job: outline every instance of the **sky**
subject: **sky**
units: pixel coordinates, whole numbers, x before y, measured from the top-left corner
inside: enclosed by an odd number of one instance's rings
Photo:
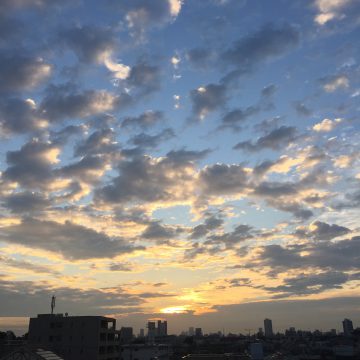
[[[51,296],[57,296],[56,312],[74,315],[105,315],[117,318],[117,326],[145,327],[147,319],[166,318],[172,334],[193,326],[202,326],[205,332],[221,330],[239,332],[260,327],[265,317],[272,318],[275,332],[292,326],[304,329],[341,329],[341,321],[347,316],[360,326],[360,226],[359,109],[360,89],[360,3],[356,0],[4,0],[0,1],[0,329],[25,333],[29,317],[50,311]]]

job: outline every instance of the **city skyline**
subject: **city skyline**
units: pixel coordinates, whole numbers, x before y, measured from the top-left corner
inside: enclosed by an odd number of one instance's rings
[[[287,327],[340,330],[344,319],[360,325],[360,166],[360,121],[359,117],[360,81],[360,3],[356,0],[183,0],[4,0],[0,7],[0,329],[25,329],[29,317],[50,312],[50,298],[56,296],[56,312],[74,315],[100,315],[116,318],[119,326],[139,328],[151,318],[168,319],[170,332],[178,332],[191,326],[210,332],[225,328],[228,332],[261,327],[265,318],[273,319],[274,332]]]

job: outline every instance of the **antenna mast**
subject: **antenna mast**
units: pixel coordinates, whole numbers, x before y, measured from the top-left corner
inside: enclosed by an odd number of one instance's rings
[[[51,313],[53,316],[55,306],[56,298],[55,296],[52,296],[51,303]]]

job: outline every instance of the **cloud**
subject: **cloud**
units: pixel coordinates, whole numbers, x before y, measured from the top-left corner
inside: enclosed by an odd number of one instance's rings
[[[360,258],[360,237],[356,236],[349,239],[333,242],[329,241],[313,242],[301,245],[285,246],[272,244],[262,247],[257,262],[250,266],[265,266],[286,272],[289,269],[304,268],[310,268],[329,269],[343,271],[359,270]]]
[[[298,115],[308,117],[313,115],[313,111],[304,104],[305,103],[299,102],[298,101],[293,104],[295,110]]]
[[[141,61],[136,64],[132,67],[128,77],[126,80],[126,83],[129,88],[131,92],[134,92],[134,97],[145,97],[159,90],[161,85],[161,72],[159,66],[149,64],[145,61]]]
[[[126,263],[126,264],[118,262],[114,262],[109,265],[109,270],[111,271],[115,271],[128,272],[132,271],[132,269],[131,265]]]
[[[137,202],[162,202],[178,200],[184,201],[190,196],[189,192],[193,184],[194,165],[190,163],[180,163],[168,158],[153,158],[149,156],[140,156],[131,160],[121,161],[118,166],[119,176],[112,179],[111,183],[96,191],[95,195],[96,199],[110,203]]]
[[[285,278],[282,285],[277,286],[273,287],[266,286],[263,288],[270,292],[277,293],[274,298],[279,298],[286,297],[294,295],[303,295],[316,294],[321,293],[327,290],[334,289],[342,289],[344,284],[352,278],[347,274],[342,272],[336,271],[327,271],[322,273],[314,274],[301,274],[297,276],[290,278]]]
[[[215,53],[211,50],[206,48],[195,48],[188,50],[186,54],[186,58],[191,64],[191,65],[197,69],[203,69],[209,66],[212,61],[213,61],[215,57]]]
[[[149,224],[148,224],[146,228],[141,235],[141,238],[147,240],[154,240],[159,244],[166,243],[170,243],[170,241],[177,237],[179,233],[183,232],[180,228],[176,228],[162,225],[159,221],[153,221]]]
[[[32,140],[22,146],[20,150],[12,151],[7,152],[6,158],[9,165],[2,175],[5,180],[18,183],[24,187],[37,188],[43,188],[49,186],[53,179],[52,166],[58,162],[58,157],[60,150],[56,145],[49,143],[44,143],[37,140]]]
[[[29,192],[20,192],[11,194],[5,197],[4,200],[3,206],[10,210],[13,213],[34,213],[43,211],[51,205],[51,201],[45,197],[42,193]]]
[[[319,123],[315,124],[312,128],[314,131],[319,132],[329,132],[333,130],[341,121],[341,119],[329,120],[331,119],[324,119]]]
[[[214,165],[207,166],[200,171],[199,178],[199,183],[202,190],[203,194],[212,195],[232,194],[239,193],[243,192],[248,186],[249,182],[249,173],[243,166],[239,165],[216,164]]]
[[[198,225],[193,228],[191,233],[190,236],[191,239],[196,239],[204,237],[210,232],[219,228],[224,224],[224,220],[221,218],[211,215],[205,219],[204,223]]]
[[[111,28],[85,25],[80,27],[70,28],[59,33],[60,42],[64,43],[64,45],[73,50],[81,62],[86,63],[91,63],[104,64],[108,70],[114,73],[115,78],[123,80],[127,78],[130,71],[130,67],[120,63],[117,63],[112,60],[113,54],[117,46],[116,37]]]
[[[5,266],[13,267],[14,268],[29,271],[36,273],[45,274],[59,275],[61,274],[57,271],[52,269],[51,265],[41,265],[33,263],[28,261],[23,260],[19,260],[9,257],[0,255],[0,263],[1,263]]]
[[[45,96],[40,105],[41,110],[41,114],[52,122],[65,119],[84,118],[116,109],[120,107],[128,105],[131,101],[130,96],[126,94],[117,95],[105,90],[84,90],[80,91],[73,85],[68,83],[61,85],[50,85],[47,90]]]
[[[300,38],[299,31],[293,26],[285,23],[278,26],[270,24],[264,26],[256,32],[242,38],[233,44],[233,46],[224,52],[220,57],[225,62],[235,67],[235,71],[227,75],[228,80],[232,78],[251,71],[255,65],[281,55],[294,48],[299,44]]]
[[[118,150],[118,147],[116,143],[115,134],[114,130],[107,128],[95,131],[88,136],[84,141],[78,143],[75,147],[74,155],[77,156],[96,155],[105,154],[109,155]]]
[[[198,87],[200,88],[195,89],[190,92],[190,97],[192,104],[192,110],[193,114],[196,119],[203,120],[209,113],[219,109],[223,107],[227,100],[227,89],[224,85],[218,84],[207,84],[209,85]]]
[[[41,249],[56,253],[70,260],[80,260],[94,258],[113,258],[121,254],[131,253],[139,249],[143,249],[143,247],[134,247],[130,242],[118,237],[110,237],[104,233],[93,230],[84,226],[67,221],[63,224],[52,221],[39,220],[32,218],[25,218],[17,225],[2,227],[1,232],[3,241],[19,244],[23,245],[27,247]]]
[[[150,110],[143,113],[138,116],[130,117],[125,117],[121,124],[122,129],[123,128],[136,128],[147,129],[151,127],[164,120],[164,113],[160,111],[152,111]]]
[[[314,0],[314,4],[317,8],[319,12],[314,19],[316,23],[322,26],[332,20],[340,18],[343,16],[341,12],[342,10],[353,2],[353,0]]]
[[[239,130],[240,129],[240,125],[246,121],[247,119],[256,114],[260,112],[261,108],[260,106],[250,106],[244,109],[235,109],[225,114],[222,119],[222,123],[221,128],[231,128],[235,130]]]
[[[294,234],[300,237],[306,237],[310,238],[314,240],[331,240],[337,237],[346,235],[352,231],[348,228],[334,224],[328,224],[320,221],[316,221],[310,225],[308,229],[299,228]]]
[[[155,148],[159,146],[161,142],[166,141],[170,139],[175,137],[175,135],[174,131],[170,128],[165,128],[167,129],[163,129],[160,133],[154,135],[144,134],[146,133],[141,133],[131,138],[129,141],[136,146],[141,149],[151,148]]]
[[[126,0],[121,2],[115,1],[111,1],[117,9],[124,13],[124,17],[131,34],[139,39],[143,39],[148,28],[161,26],[173,20],[179,15],[182,5],[182,0],[153,0],[150,2],[146,0]]]
[[[0,52],[0,77],[2,80],[0,84],[0,92],[5,92],[22,91],[34,88],[46,80],[50,75],[52,70],[52,66],[46,62],[43,58],[19,53],[15,54]]]
[[[240,142],[233,147],[236,150],[243,150],[251,152],[255,152],[263,150],[268,148],[274,150],[279,150],[287,146],[293,142],[297,139],[297,129],[292,126],[285,126],[283,125],[273,130],[266,135],[259,138],[255,143],[248,141]]]
[[[78,315],[87,315],[91,314],[96,315],[100,313],[110,315],[114,313],[114,309],[118,313],[124,312],[128,313],[135,312],[139,312],[144,301],[139,295],[131,294],[121,287],[94,289],[96,288],[76,288],[65,286],[57,286],[45,281],[41,282],[29,281],[12,281],[0,279],[1,288],[0,292],[0,296],[8,300],[0,310],[2,316],[32,316],[37,313],[41,313],[50,306],[48,305],[49,294],[56,294],[57,298],[62,300],[56,305],[59,312],[69,312]],[[23,306],[25,302],[28,306]]]
[[[224,245],[228,249],[232,248],[235,245],[241,242],[254,238],[253,232],[253,228],[250,226],[241,224],[236,226],[234,230],[230,232],[226,232],[222,234],[209,235],[205,243],[207,245]]]
[[[339,75],[335,75],[329,76],[324,77],[319,80],[322,85],[324,90],[329,93],[335,92],[336,91],[340,89],[343,90],[349,88],[350,83],[349,79],[346,75],[340,74]]]
[[[167,159],[171,162],[173,163],[184,164],[190,162],[195,162],[199,160],[204,159],[207,155],[211,153],[211,149],[200,150],[202,151],[187,150],[184,148],[180,150],[172,150],[166,154]]]
[[[47,120],[41,117],[37,109],[35,102],[31,99],[9,98],[4,97],[0,99],[0,120],[1,128],[2,132],[6,134],[19,133],[24,133],[38,130],[44,128],[48,125]]]

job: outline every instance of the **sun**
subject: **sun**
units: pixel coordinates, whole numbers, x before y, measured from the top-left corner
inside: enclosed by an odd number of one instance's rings
[[[160,312],[166,314],[179,314],[186,313],[188,310],[188,306],[175,306],[173,307],[169,307],[161,309]]]

